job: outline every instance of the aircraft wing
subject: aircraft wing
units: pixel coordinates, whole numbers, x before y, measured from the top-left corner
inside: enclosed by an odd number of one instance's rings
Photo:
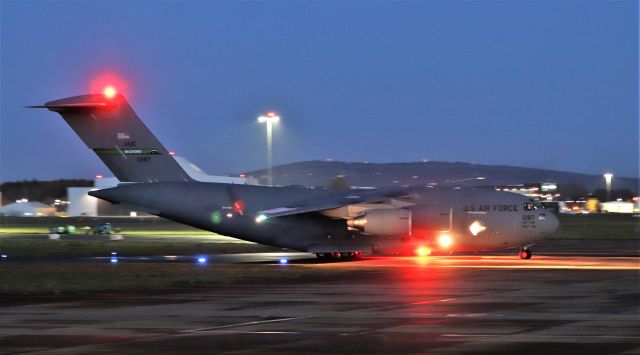
[[[315,212],[321,212],[334,210],[354,205],[366,204],[383,203],[398,198],[409,195],[406,190],[378,190],[368,191],[348,190],[343,194],[330,196],[324,199],[316,199],[306,202],[302,202],[288,206],[280,206],[256,212],[259,215],[263,215],[267,218],[280,217]]]

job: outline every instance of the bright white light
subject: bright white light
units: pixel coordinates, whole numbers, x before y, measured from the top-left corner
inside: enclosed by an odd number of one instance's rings
[[[280,264],[287,264],[288,262],[289,261],[285,258],[281,258],[279,261]]]
[[[228,218],[232,218],[233,216],[233,214],[231,213],[227,213],[226,216]]]
[[[103,93],[104,96],[109,99],[112,99],[117,93],[116,89],[112,86],[108,86],[104,88]]]
[[[206,264],[207,262],[207,258],[203,256],[201,256],[197,258],[197,263],[200,264]]]
[[[438,244],[444,249],[446,249],[450,247],[453,243],[453,239],[447,234],[443,234],[438,237]]]
[[[280,118],[280,116],[279,116],[274,113],[271,112],[266,115],[262,115],[258,117],[258,122],[262,123],[267,122],[271,123],[275,123],[279,122]]]
[[[469,227],[469,231],[470,231],[472,235],[477,236],[477,235],[485,230],[486,230],[486,228],[483,224],[482,222],[475,220]]]
[[[262,214],[258,216],[257,216],[255,220],[257,222],[255,223],[260,223],[264,222],[267,218],[268,217]]]

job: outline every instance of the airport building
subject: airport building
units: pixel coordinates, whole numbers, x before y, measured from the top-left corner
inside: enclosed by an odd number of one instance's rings
[[[2,207],[0,207],[0,215],[3,216],[31,217],[48,216],[54,216],[58,213],[55,207],[39,202],[23,199],[15,202]]]
[[[560,195],[558,191],[557,183],[530,183],[511,185],[503,185],[495,186],[496,191],[504,191],[522,194],[536,201],[552,201],[557,199]]]
[[[68,215],[72,217],[79,216],[136,216],[137,213],[112,204],[106,201],[95,198],[87,194],[91,191],[107,188],[116,187],[119,182],[116,178],[105,178],[99,177],[94,180],[94,187],[69,187],[67,190],[67,197],[69,201]]]
[[[600,208],[602,213],[635,213],[640,212],[640,208],[636,207],[637,201],[636,203],[632,202],[620,201],[610,201],[608,202],[604,202],[600,204]]]

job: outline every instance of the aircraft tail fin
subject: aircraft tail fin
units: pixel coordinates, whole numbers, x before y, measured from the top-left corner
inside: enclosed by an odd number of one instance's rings
[[[29,106],[33,108],[46,108],[52,111],[59,113],[90,149],[92,149],[118,179],[123,182],[188,181],[192,180],[138,117],[122,95],[116,94],[111,96],[96,94],[89,94],[52,101],[40,106]]]

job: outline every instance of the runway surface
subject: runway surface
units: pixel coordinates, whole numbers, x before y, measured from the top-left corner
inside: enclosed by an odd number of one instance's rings
[[[601,256],[572,255],[568,247],[564,256],[536,255],[530,260],[518,260],[514,254],[413,257],[374,257],[352,262],[318,263],[299,253],[236,255],[237,259],[224,262],[250,262],[263,268],[265,274],[282,273],[295,270],[309,276],[300,281],[256,278],[250,282],[169,291],[140,293],[93,294],[71,298],[17,301],[0,306],[0,353],[92,354],[121,353],[153,354],[172,353],[421,353],[454,354],[468,353],[519,354],[640,354],[640,259],[636,256],[609,256],[615,249],[605,250]],[[290,264],[280,265],[275,260],[284,255],[290,259]],[[234,265],[240,273],[247,264],[238,263]],[[215,273],[216,263],[207,266]]]

